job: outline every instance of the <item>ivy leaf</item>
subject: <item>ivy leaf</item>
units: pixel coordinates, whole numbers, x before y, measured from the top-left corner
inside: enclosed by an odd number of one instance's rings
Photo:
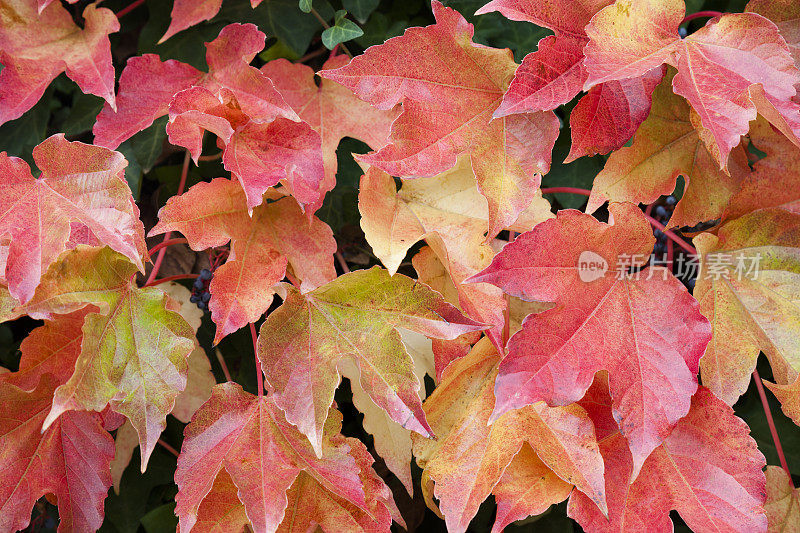
[[[0,124],[19,117],[34,106],[50,83],[64,71],[83,91],[104,98],[110,107],[115,107],[114,90],[115,77],[108,35],[119,30],[119,24],[115,15],[109,9],[88,5],[83,12],[84,28],[78,27],[65,7],[58,1],[38,11],[34,2],[27,0],[10,0],[4,3],[3,24],[0,28],[0,62],[5,66],[0,73]]]
[[[65,412],[43,431],[42,424],[49,409],[57,382],[53,376],[45,374],[34,391],[26,392],[8,383],[0,383],[0,400],[5,406],[14,406],[6,412],[0,421],[0,452],[3,458],[2,483],[0,490],[0,528],[7,531],[24,530],[30,522],[31,511],[37,499],[47,494],[54,494],[58,500],[60,532],[97,530],[103,522],[103,503],[111,483],[109,466],[114,454],[114,444],[112,438],[102,426],[98,414],[79,411]]]
[[[504,227],[511,225],[532,200],[540,182],[540,175],[549,169],[552,148],[558,135],[558,120],[552,112],[514,115],[503,120],[491,120],[516,66],[509,51],[488,48],[472,43],[473,29],[459,13],[434,1],[433,8],[437,23],[423,28],[410,28],[403,36],[390,39],[383,44],[372,47],[340,69],[322,71],[319,75],[338,82],[353,90],[359,97],[381,109],[389,109],[403,101],[403,112],[393,124],[389,145],[359,159],[394,176],[411,177],[433,176],[453,167],[459,155],[468,154],[481,192],[487,198],[489,206],[488,238],[492,238]],[[416,61],[408,62],[406,57],[414,57]],[[459,65],[458,69],[451,68],[451,64]]]
[[[760,351],[769,358],[776,381],[783,385],[793,382],[800,372],[800,352],[796,343],[800,335],[800,311],[797,306],[800,277],[799,248],[796,235],[800,226],[800,215],[775,208],[755,211],[725,223],[714,234],[704,233],[694,239],[701,261],[695,292],[703,313],[710,319],[714,335],[701,362],[703,382],[719,397],[731,405],[745,391]]]
[[[383,269],[374,267],[346,274],[325,285],[303,295],[291,287],[283,304],[268,316],[261,327],[258,343],[259,359],[275,403],[286,412],[287,420],[308,436],[318,455],[322,453],[322,430],[340,378],[339,362],[345,358],[354,361],[360,372],[361,385],[373,401],[402,426],[425,435],[432,435],[425,418],[418,393],[420,385],[413,373],[412,361],[401,342],[397,327],[439,338],[452,339],[466,332],[484,329],[482,325],[465,317],[438,294],[425,286],[399,274],[391,276]]]
[[[674,430],[644,463],[640,474],[636,478],[632,460],[624,439],[618,431],[605,436],[599,443],[604,459],[609,516],[604,516],[593,502],[582,493],[575,491],[570,499],[567,513],[587,531],[620,532],[636,529],[651,531],[670,531],[674,528],[668,514],[674,508],[693,531],[766,531],[767,521],[763,508],[766,491],[764,472],[765,460],[750,435],[747,425],[733,414],[733,410],[718,399],[707,389],[701,387],[693,398],[690,413],[678,423]],[[610,416],[610,399],[606,398],[605,416]]]
[[[794,487],[790,478],[784,470],[777,466],[767,466],[765,471],[766,477],[766,497],[765,508],[770,532],[791,532],[793,527],[800,522],[800,490]]]
[[[320,135],[322,146],[322,159],[324,167],[324,178],[319,188],[321,200],[310,207],[313,212],[321,206],[322,196],[335,188],[338,165],[336,151],[342,138],[349,137],[361,140],[374,149],[381,148],[387,143],[391,124],[399,113],[399,109],[380,110],[356,98],[351,91],[333,81],[324,78],[318,87],[313,70],[308,66],[279,59],[266,64],[260,69],[273,83],[285,100],[306,124]],[[338,68],[347,62],[346,56],[340,55],[327,60],[322,68],[327,69]]]
[[[492,531],[499,532],[513,520],[544,512],[550,505],[566,499],[573,483],[592,496],[597,505],[605,509],[605,491],[603,487],[603,460],[597,445],[591,420],[584,410],[576,405],[565,407],[548,407],[541,403],[505,415],[489,425],[494,402],[495,379],[500,358],[486,338],[475,345],[469,354],[448,367],[440,384],[424,404],[425,412],[438,439],[433,441],[414,436],[414,453],[423,469],[423,491],[428,502],[437,497],[449,531],[464,532],[484,499],[494,492],[498,505],[498,518]],[[534,485],[526,483],[536,475]],[[433,488],[426,484],[424,480],[431,480]]]
[[[651,229],[640,210],[631,204],[611,204],[610,209],[612,224],[606,224],[578,211],[565,210],[509,243],[494,259],[490,266],[471,280],[493,283],[509,294],[526,300],[556,302],[554,308],[526,317],[522,330],[509,339],[508,354],[500,365],[496,389],[497,400],[492,420],[511,410],[543,400],[550,405],[567,405],[583,397],[598,370],[609,371],[614,415],[633,455],[635,475],[644,461],[689,410],[690,399],[697,389],[698,361],[711,337],[709,321],[699,312],[697,303],[672,273],[657,265],[629,275],[628,268],[644,266],[655,244]],[[591,261],[595,268],[584,266]]]
[[[66,140],[62,133],[47,139],[34,149],[34,159],[42,173],[38,179],[33,177],[26,162],[0,152],[0,167],[3,177],[0,187],[0,197],[3,205],[0,209],[0,235],[10,235],[10,246],[0,249],[0,264],[5,266],[4,277],[11,295],[23,303],[30,299],[44,271],[54,262],[61,252],[78,244],[105,244],[129,258],[140,270],[144,270],[143,262],[147,257],[142,224],[130,190],[124,179],[125,160],[120,153],[102,148]]]
[[[193,330],[179,314],[169,310],[167,296],[157,288],[138,288],[132,283],[136,268],[124,257],[108,248],[94,248],[81,245],[63,254],[45,274],[33,297],[24,308],[29,315],[45,318],[83,308],[88,304],[97,305],[101,311],[87,314],[84,322],[80,355],[70,379],[56,389],[52,408],[44,422],[46,430],[63,412],[71,410],[87,410],[102,411],[107,405],[130,420],[139,435],[143,469],[166,423],[166,415],[172,410],[176,397],[186,387],[187,357],[194,347]]]
[[[343,6],[347,12],[352,13],[355,18],[362,24],[366,22],[369,17],[379,5],[379,0],[343,0]]]
[[[299,0],[299,9],[305,13],[310,13],[313,8],[312,1],[313,0]]]
[[[595,178],[586,209],[590,213],[594,212],[606,201],[650,204],[663,195],[671,194],[675,189],[678,176],[682,175],[687,183],[682,197],[676,206],[669,222],[670,226],[693,226],[700,222],[720,218],[729,201],[750,174],[745,147],[735,148],[728,164],[728,173],[721,171],[698,130],[699,117],[682,98],[672,92],[671,85],[674,74],[672,70],[654,92],[652,110],[637,132],[630,147],[621,148],[610,156],[604,168]]]
[[[679,70],[672,83],[675,93],[686,98],[697,113],[708,136],[707,147],[721,169],[725,168],[732,149],[740,143],[740,137],[747,133],[749,124],[759,112],[800,145],[800,121],[796,117],[800,106],[791,100],[795,93],[794,85],[800,81],[800,74],[776,26],[767,19],[752,13],[727,14],[712,20],[703,28],[682,40],[677,30],[684,17],[685,8],[681,0],[648,0],[642,1],[620,0],[596,14],[585,30],[591,39],[584,51],[586,56],[585,65],[589,73],[585,89],[600,83],[639,76],[667,62]]]
[[[321,36],[322,41],[326,48],[331,50],[337,45],[342,43],[359,37],[364,34],[363,30],[355,23],[347,18],[347,10],[338,10],[335,14],[334,25],[324,30]]]
[[[388,488],[372,473],[372,482],[383,487],[378,493],[365,491],[360,474],[363,467],[371,471],[368,453],[359,441],[340,436],[341,415],[332,415],[322,436],[325,444],[324,453],[317,457],[307,439],[288,422],[271,397],[257,397],[244,392],[238,384],[226,383],[214,387],[211,398],[198,412],[186,429],[175,478],[178,488],[176,512],[182,531],[190,531],[196,524],[203,499],[212,489],[214,481],[223,469],[227,472],[235,485],[250,522],[256,531],[276,531],[285,516],[290,496],[287,492],[302,474],[318,485],[304,498],[315,497],[317,492],[328,492],[345,506],[370,516],[375,527],[379,524],[388,529],[391,519]],[[313,521],[308,509],[296,519]]]
[[[315,217],[307,218],[293,199],[274,196],[275,201],[257,206],[250,218],[244,192],[236,182],[223,178],[218,178],[208,182],[198,183],[182,195],[170,198],[159,214],[159,223],[151,230],[150,236],[172,231],[179,231],[187,238],[192,249],[198,251],[231,243],[231,259],[217,269],[209,287],[212,297],[208,305],[217,328],[214,343],[249,323],[257,321],[267,310],[272,302],[274,292],[272,287],[285,276],[287,265],[291,265],[294,274],[301,279],[303,290],[311,290],[336,278],[333,255],[336,250],[336,242],[329,227]]]

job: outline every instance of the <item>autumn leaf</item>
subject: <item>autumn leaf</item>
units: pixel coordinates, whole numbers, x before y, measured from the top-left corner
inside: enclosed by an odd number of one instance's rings
[[[318,457],[305,437],[287,422],[272,397],[254,396],[244,392],[237,383],[225,383],[214,387],[211,398],[197,413],[186,429],[175,478],[178,488],[176,511],[182,531],[191,531],[198,520],[198,512],[206,496],[212,489],[214,481],[223,469],[230,475],[255,531],[276,531],[284,518],[289,502],[289,490],[302,473],[319,485],[309,496],[318,490],[328,492],[339,501],[365,513],[387,528],[392,519],[387,505],[388,489],[367,494],[362,484],[362,468],[369,468],[369,463],[364,464],[366,450],[357,440],[340,436],[341,416],[337,414],[329,419],[322,437],[325,444],[323,454]],[[301,515],[297,519],[310,519]]]
[[[198,509],[196,522],[192,530],[199,532],[230,532],[241,533],[250,524],[244,506],[238,498],[238,489],[225,468],[221,468],[216,476],[212,487],[203,500]]]
[[[362,157],[361,160],[394,176],[409,177],[434,176],[454,166],[459,155],[469,155],[480,192],[487,198],[489,213],[488,238],[493,238],[502,228],[510,225],[530,205],[540,181],[540,175],[549,170],[552,149],[558,134],[558,120],[552,112],[520,114],[493,121],[492,114],[498,106],[516,66],[510,52],[472,44],[473,29],[459,13],[434,1],[432,5],[436,24],[422,28],[409,28],[404,35],[370,48],[344,67],[320,72],[320,76],[340,83],[377,108],[389,110],[402,101],[403,112],[392,125],[389,145]]]
[[[0,400],[7,408],[0,422],[0,458],[3,466],[0,471],[3,481],[0,490],[0,530],[15,531],[25,529],[30,522],[32,509],[37,499],[47,494],[54,493],[58,501],[59,531],[96,531],[103,523],[103,503],[111,483],[109,466],[114,454],[114,444],[112,438],[102,426],[98,414],[79,411],[66,411],[43,431],[42,425],[49,410],[57,382],[53,376],[46,374],[35,389],[28,393],[9,383],[0,383]]]
[[[800,64],[800,4],[791,0],[750,0],[745,8],[745,12],[753,12],[763,16],[775,23],[779,30],[781,35],[787,43],[794,58],[796,64]]]
[[[414,435],[414,454],[423,470],[422,478],[433,480],[433,490],[449,531],[464,532],[481,503],[493,493],[498,505],[498,517],[492,532],[499,532],[512,521],[543,512],[551,505],[566,499],[573,484],[591,495],[598,505],[605,507],[602,458],[596,442],[591,420],[583,409],[575,405],[564,407],[548,407],[542,402],[507,414],[488,425],[494,404],[495,378],[500,357],[485,337],[476,344],[467,356],[451,364],[439,385],[424,404],[425,413],[437,437],[436,442]],[[423,484],[427,502],[431,502],[430,488]]]
[[[768,522],[768,532],[773,533],[797,533],[800,529],[800,490],[794,487],[790,478],[782,468],[775,466],[766,466],[766,501],[764,505]]]
[[[587,532],[673,531],[673,525],[668,513],[674,508],[693,531],[766,531],[768,518],[764,515],[765,479],[762,470],[766,462],[750,435],[748,426],[733,414],[733,410],[718,399],[707,389],[701,387],[693,398],[690,413],[678,423],[670,435],[648,456],[637,478],[625,439],[617,432],[605,436],[599,443],[604,460],[608,503],[608,517],[604,516],[593,502],[582,493],[573,491],[567,512]],[[610,402],[609,398],[605,410],[609,414]]]
[[[670,217],[669,226],[693,226],[698,223],[720,218],[729,201],[750,174],[745,147],[734,148],[728,164],[728,174],[720,170],[696,128],[699,118],[683,99],[670,90],[675,70],[671,70],[654,92],[652,110],[635,135],[631,146],[622,148],[611,155],[600,173],[595,177],[586,209],[589,213],[594,212],[606,201],[651,204],[661,196],[674,193],[679,174],[686,182],[683,194]]]
[[[3,4],[3,23],[0,27],[0,62],[5,66],[0,73],[0,124],[20,117],[37,103],[50,83],[63,72],[79,85],[81,91],[104,98],[112,109],[115,105],[114,92],[115,77],[108,35],[119,30],[119,23],[111,10],[88,4],[82,14],[85,24],[83,29],[76,25],[69,11],[59,1],[45,6],[39,6],[32,0],[6,0]]]
[[[672,83],[675,93],[686,98],[699,117],[703,129],[708,136],[707,147],[721,169],[725,169],[731,150],[737,146],[758,111],[799,144],[800,122],[797,117],[800,106],[792,101],[796,93],[794,85],[800,81],[800,74],[776,26],[767,19],[752,13],[727,14],[713,19],[703,28],[682,40],[677,31],[684,17],[685,7],[682,0],[619,0],[595,14],[586,30],[590,40],[585,49],[585,66],[589,74],[584,88],[588,89],[600,83],[639,76],[667,62],[679,70]]]
[[[609,371],[614,415],[633,453],[634,473],[688,411],[690,400],[697,388],[698,361],[710,338],[710,325],[698,310],[697,302],[671,273],[658,266],[628,274],[628,268],[641,267],[650,255],[654,242],[650,227],[640,210],[631,204],[611,204],[610,209],[612,224],[601,223],[589,215],[567,209],[508,244],[495,258],[490,266],[471,280],[493,283],[509,294],[527,300],[556,302],[552,309],[526,317],[522,330],[509,339],[508,354],[500,364],[496,390],[497,399],[492,421],[511,410],[542,400],[553,406],[570,404],[582,398],[599,369]]]
[[[711,321],[713,336],[700,363],[704,384],[728,404],[733,404],[746,389],[760,351],[769,358],[776,381],[780,384],[792,383],[800,371],[800,353],[796,347],[800,335],[800,310],[798,306],[798,278],[800,274],[797,233],[800,226],[800,216],[778,209],[763,209],[743,216],[726,223],[717,230],[716,235],[705,232],[694,239],[701,261],[695,292],[701,311]]]
[[[374,149],[380,149],[387,143],[391,124],[398,115],[399,109],[384,110],[375,108],[354,96],[352,92],[334,81],[323,79],[318,87],[315,81],[314,71],[306,65],[279,59],[267,63],[260,69],[273,83],[284,99],[304,122],[320,135],[322,147],[322,160],[324,164],[324,178],[320,186],[320,200],[310,208],[313,213],[320,207],[323,195],[335,187],[338,164],[336,150],[342,138],[349,137],[361,140]],[[345,55],[329,57],[322,69],[332,69],[340,67],[348,61]]]
[[[139,212],[124,177],[125,159],[120,153],[78,142],[67,141],[62,133],[48,138],[34,149],[33,156],[41,172],[40,178],[34,178],[28,165],[21,159],[0,152],[0,172],[4,176],[0,185],[0,238],[10,236],[10,246],[0,248],[0,263],[5,265],[4,278],[11,296],[24,303],[31,298],[43,273],[63,251],[78,244],[104,244],[124,255],[140,270],[144,270],[143,263],[147,258],[143,227],[139,219]]]
[[[494,326],[487,333],[500,350],[505,342],[501,338],[505,321],[504,314],[506,303],[499,288],[486,284],[467,284],[463,281],[488,266],[495,253],[491,246],[484,241],[488,217],[487,202],[478,192],[467,158],[462,157],[454,168],[434,177],[406,181],[398,192],[391,176],[374,167],[369,168],[361,180],[359,190],[359,209],[361,213],[361,226],[373,251],[391,273],[395,273],[411,247],[421,239],[425,239],[445,266],[458,294],[458,305],[471,319]],[[549,204],[537,190],[531,204],[509,229],[520,232],[532,229],[537,223],[552,217]]]
[[[110,468],[112,480],[112,485],[116,494],[120,494],[121,480],[125,470],[129,464],[135,450],[139,444],[139,439],[136,430],[127,419],[117,430],[114,438],[115,446],[114,457],[110,464]]]
[[[800,376],[791,383],[787,385],[776,384],[765,381],[764,383],[772,392],[780,402],[783,412],[800,427]]]
[[[236,182],[219,177],[209,182],[198,183],[182,195],[170,198],[159,214],[159,222],[149,233],[154,235],[177,230],[187,238],[192,249],[198,251],[231,243],[231,255],[226,263],[217,269],[209,288],[212,297],[208,305],[217,328],[214,343],[249,323],[257,321],[268,309],[273,299],[273,285],[285,277],[287,264],[301,281],[303,290],[310,290],[333,280],[336,276],[332,258],[337,246],[330,228],[314,216],[310,219],[303,214],[294,200],[273,195],[273,201],[254,208],[252,218],[248,214],[248,205],[245,193]]]
[[[494,113],[495,118],[516,113],[551,110],[572,100],[582,89],[587,77],[583,50],[588,41],[584,28],[596,12],[613,2],[613,0],[586,0],[557,4],[524,0],[493,0],[477,11],[477,15],[497,11],[512,20],[525,21],[553,30],[557,35],[543,38],[538,44],[537,50],[527,55],[517,70],[500,106]],[[632,135],[650,111],[650,93],[664,75],[663,69],[655,68],[641,76],[607,83],[591,88],[570,113],[570,123],[572,146],[566,162],[585,156],[603,154],[621,147]]]
[[[354,362],[360,371],[360,383],[374,403],[383,409],[401,426],[427,436],[432,433],[425,419],[418,393],[420,385],[413,371],[412,360],[402,345],[397,327],[439,338],[452,339],[465,332],[485,329],[482,325],[465,317],[438,294],[422,284],[399,274],[391,276],[383,269],[374,267],[343,275],[323,286],[304,294],[289,288],[287,298],[281,306],[270,314],[262,324],[258,341],[258,352],[262,368],[276,405],[286,412],[286,418],[308,437],[318,454],[322,453],[322,429],[340,379],[339,361],[346,358]]]
[[[212,372],[208,357],[203,347],[197,346],[189,355],[187,359],[188,365],[186,387],[176,398],[174,407],[170,413],[183,423],[188,423],[196,411],[210,398],[212,388],[217,382]]]
[[[191,328],[180,315],[167,309],[167,296],[157,288],[136,288],[132,279],[137,269],[126,258],[107,248],[94,248],[80,245],[64,254],[47,272],[33,297],[24,309],[31,316],[44,317],[71,312],[92,303],[102,311],[87,314],[83,325],[80,355],[70,379],[56,389],[51,410],[44,422],[47,429],[63,412],[71,410],[103,410],[107,405],[129,419],[139,434],[143,470],[166,423],[166,415],[172,410],[176,397],[186,387],[187,357],[194,347],[194,336]]]

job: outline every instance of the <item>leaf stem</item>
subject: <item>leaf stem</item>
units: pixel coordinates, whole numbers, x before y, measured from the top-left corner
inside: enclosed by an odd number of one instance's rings
[[[662,231],[671,241],[675,243],[689,253],[694,255],[698,255],[697,250],[692,246],[687,243],[675,234],[669,230],[663,225],[651,216],[645,214],[645,216],[648,220],[652,226]]]
[[[263,398],[263,381],[262,370],[258,356],[257,340],[257,336],[254,323],[251,322],[249,325],[254,349],[254,354],[256,366],[257,378],[258,394],[259,398]]]
[[[778,436],[766,394],[763,386],[763,382],[755,368],[752,374],[759,394],[770,431],[782,467],[786,473],[789,479],[790,486],[794,489],[794,485],[792,481],[792,476],[787,463],[780,440]]]
[[[179,452],[169,444],[162,439],[158,439],[158,444],[160,445],[167,451],[176,457],[179,457]]]
[[[316,9],[312,7],[310,12],[320,23],[326,30],[330,28],[329,24],[323,19]],[[340,43],[341,49],[348,57],[352,59],[353,55],[346,46],[342,43]]]
[[[223,156],[224,151],[220,150],[218,153],[204,156],[199,156],[198,159],[200,161],[213,161],[219,159]]]
[[[542,194],[555,193],[567,193],[578,194],[588,196],[592,192],[586,189],[571,187],[552,187],[550,188],[542,188],[541,190]]]
[[[148,251],[148,255],[151,255],[157,251],[169,246],[177,244],[188,244],[188,240],[184,238],[174,238],[172,239],[165,240],[158,244],[154,246]]]
[[[336,250],[335,255],[336,259],[345,274],[351,272],[341,252],[337,251]]]
[[[228,382],[232,382],[231,374],[228,369],[224,358],[219,350],[215,348],[215,354],[218,361],[221,367],[224,376]]]
[[[152,282],[144,285],[145,286],[153,286],[167,282],[172,281],[187,279],[194,279],[198,277],[198,274],[182,274],[174,275],[159,279]]]
[[[141,5],[146,1],[144,0],[135,0],[130,4],[116,13],[117,19],[122,17]]]
[[[705,10],[707,11],[700,11],[692,14],[686,15],[686,16],[681,23],[681,25],[685,24],[689,22],[698,18],[702,18],[706,17],[711,18],[720,16],[724,13],[717,11]]]
[[[181,195],[184,190],[188,173],[189,165],[191,158],[189,150],[186,149],[180,179],[178,187],[177,196]],[[149,276],[144,285],[150,285],[155,279],[163,261],[166,250],[166,248],[161,248]],[[170,241],[171,236],[171,232],[167,232],[164,237],[164,242]]]

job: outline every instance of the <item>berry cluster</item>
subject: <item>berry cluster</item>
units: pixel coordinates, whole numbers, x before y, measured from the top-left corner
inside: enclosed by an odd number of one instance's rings
[[[194,282],[190,299],[191,302],[196,304],[198,308],[204,311],[208,310],[208,303],[211,297],[208,287],[213,276],[213,273],[207,269],[202,269],[198,278],[196,278]]]
[[[666,226],[671,216],[677,201],[675,197],[671,195],[666,198],[664,205],[657,205],[653,212],[654,218],[659,221],[662,225]],[[653,253],[657,257],[663,257],[667,252],[667,245],[668,237],[661,230],[655,229],[654,234],[657,241]]]

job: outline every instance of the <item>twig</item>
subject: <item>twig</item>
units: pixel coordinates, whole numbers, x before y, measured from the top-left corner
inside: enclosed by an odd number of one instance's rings
[[[215,354],[218,361],[221,367],[224,376],[228,382],[232,382],[231,374],[228,369],[225,361],[221,353],[218,349],[215,349]]]
[[[163,447],[163,448],[176,457],[180,456],[179,455],[179,452],[169,444],[162,439],[158,439],[157,443]]]
[[[167,282],[172,281],[187,279],[194,279],[198,277],[198,274],[192,274],[182,274],[174,275],[159,279],[144,285],[146,287],[153,286]]]
[[[198,159],[200,161],[213,161],[219,159],[223,156],[224,151],[219,151],[218,153],[204,156],[199,156]]]
[[[148,251],[148,255],[151,255],[157,251],[172,245],[179,244],[188,244],[188,240],[184,238],[175,238],[171,239],[165,240],[158,244],[154,246]]]
[[[779,459],[782,467],[786,473],[789,479],[790,486],[794,489],[794,485],[792,481],[792,476],[788,466],[772,415],[771,411],[760,376],[755,369],[752,374],[760,397],[771,435],[774,442]]]
[[[327,50],[324,46],[314,51],[310,52],[302,57],[296,62],[300,63],[304,63],[309,60],[319,56],[325,53]]]
[[[253,343],[257,377],[258,394],[259,398],[263,398],[263,381],[262,370],[258,356],[258,351],[257,336],[255,328],[254,323],[250,323],[249,325]]]
[[[130,4],[116,13],[117,19],[122,17],[141,5],[146,1],[144,0],[135,0]]]
[[[681,23],[681,25],[685,24],[689,22],[698,18],[702,18],[706,17],[711,18],[720,16],[724,13],[717,11],[705,10],[707,11],[700,11],[686,16]]]
[[[341,252],[337,251],[336,253],[335,251],[335,256],[340,266],[345,274],[351,272]]]

